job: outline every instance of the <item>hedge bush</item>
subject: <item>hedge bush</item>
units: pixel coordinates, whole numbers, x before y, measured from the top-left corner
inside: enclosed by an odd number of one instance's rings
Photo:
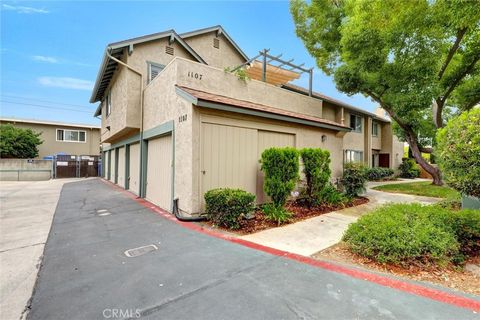
[[[384,179],[390,177],[394,176],[394,170],[389,168],[377,167],[373,167],[371,168],[367,168],[366,171],[367,180],[371,181],[375,181]]]
[[[474,256],[480,254],[480,210],[465,209],[463,210],[440,210],[436,212],[431,212],[429,217],[436,225],[444,228],[453,233],[460,244],[460,251],[462,255]],[[437,204],[436,207],[440,207]]]
[[[206,202],[206,208],[207,218],[216,224],[222,226],[232,229],[237,229],[240,227],[240,223],[241,218],[255,210],[255,196],[252,194],[242,190],[238,189],[219,188],[211,190],[205,193],[204,197]]]
[[[344,189],[345,195],[348,197],[356,197],[365,190],[366,176],[366,169],[364,165],[360,163],[351,162],[345,164],[344,169],[343,176],[341,180],[341,183]]]
[[[271,148],[264,150],[261,156],[261,170],[265,173],[264,182],[264,190],[267,195],[271,197],[273,204],[277,207],[283,207],[285,204],[289,195],[294,189],[299,177],[299,152],[294,148],[286,147],[284,148]]]
[[[380,208],[371,213],[361,217],[356,223],[351,224],[345,233],[343,239],[352,251],[361,255],[383,263],[403,264],[433,262],[442,264],[452,260],[459,252],[459,244],[452,229],[439,224],[440,219],[431,219],[436,213],[444,217],[450,215],[448,210],[433,206],[423,206],[419,204],[391,204]]]
[[[330,155],[329,151],[316,148],[305,148],[299,151],[303,164],[303,170],[306,180],[305,196],[309,205],[317,205],[321,202],[320,193],[328,184],[331,176],[330,163]]]
[[[480,108],[474,108],[468,112],[464,112],[460,116],[449,121],[446,126],[438,131],[437,136],[436,157],[443,174],[444,178],[449,185],[458,191],[464,194],[476,197],[480,197]]]
[[[420,170],[418,166],[415,161],[415,160],[409,158],[406,158],[402,159],[402,162],[399,167],[400,173],[400,177],[404,178],[408,178],[411,179],[419,177],[420,173]]]

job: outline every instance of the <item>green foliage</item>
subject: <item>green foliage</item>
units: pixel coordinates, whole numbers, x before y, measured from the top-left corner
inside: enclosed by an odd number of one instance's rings
[[[375,181],[380,180],[391,177],[394,175],[394,170],[389,168],[377,167],[373,167],[371,168],[367,168],[366,171],[367,180],[371,181]]]
[[[367,1],[349,0],[336,1],[328,0],[292,0],[290,8],[295,25],[296,33],[312,56],[316,59],[316,64],[328,75],[333,76],[338,90],[350,95],[361,94],[368,96],[382,106],[398,126],[396,133],[411,144],[422,146],[430,145],[434,147],[436,130],[457,110],[468,110],[480,102],[480,41],[480,7],[477,1],[446,0],[425,1],[371,0]]]
[[[330,183],[329,182],[319,193],[319,203],[334,206],[344,204],[349,200],[344,194],[339,191]]]
[[[460,251],[462,255],[473,256],[480,254],[480,210],[465,209],[463,210],[440,210],[435,212],[431,212],[429,217],[436,225],[444,228],[453,233],[460,244]],[[440,207],[437,204],[436,207]]]
[[[37,133],[29,129],[18,128],[10,124],[0,125],[0,158],[18,158],[23,159],[30,158],[34,158],[38,156],[38,146],[44,142],[40,139],[41,133]]]
[[[238,229],[240,226],[239,221],[246,215],[255,210],[255,196],[245,191],[237,189],[220,188],[218,189],[213,189],[206,192],[204,196],[206,203],[207,218],[217,224],[232,229]]]
[[[225,67],[224,70],[226,72],[232,73],[236,75],[238,79],[244,82],[251,79],[244,67],[236,69],[233,67]]]
[[[408,178],[411,179],[419,177],[420,173],[420,170],[418,166],[415,161],[415,160],[407,158],[403,158],[405,159],[402,159],[402,162],[399,167],[400,173],[400,177],[404,178]]]
[[[264,190],[267,195],[271,197],[273,204],[277,207],[283,207],[289,195],[294,189],[299,176],[299,153],[295,148],[288,147],[284,148],[272,148],[264,150],[261,156],[261,170],[265,173],[264,184]]]
[[[439,164],[444,173],[444,177],[448,184],[463,194],[480,197],[480,109],[476,108],[468,112],[464,112],[460,116],[449,121],[446,126],[438,132],[437,137],[438,143],[436,153]]]
[[[303,162],[303,170],[306,180],[306,187],[305,191],[307,200],[310,205],[318,205],[320,201],[320,192],[327,186],[331,176],[330,163],[330,155],[329,151],[316,148],[304,148],[299,152]]]
[[[289,221],[292,216],[292,213],[288,212],[283,206],[278,206],[272,203],[268,203],[263,205],[262,210],[264,214],[267,219],[275,222],[279,225],[280,225]]]
[[[347,197],[356,197],[366,189],[365,185],[366,183],[366,169],[364,165],[359,163],[350,162],[344,165],[344,170],[342,180],[341,178],[341,183],[344,189],[344,191]]]
[[[432,219],[435,215],[448,216],[450,211],[438,207],[430,206],[423,206],[419,204],[391,204],[380,208],[371,213],[361,217],[358,221],[350,225],[344,235],[343,239],[352,251],[356,253],[383,263],[403,264],[432,262],[442,264],[450,261],[458,256],[459,250],[459,244],[452,229],[437,222],[441,219]]]

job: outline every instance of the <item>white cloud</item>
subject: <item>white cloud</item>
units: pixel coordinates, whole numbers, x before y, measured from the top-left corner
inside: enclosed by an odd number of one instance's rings
[[[45,14],[49,13],[49,11],[44,9],[40,9],[31,7],[21,6],[14,6],[6,4],[2,4],[2,9],[5,10],[14,11],[21,14],[37,14],[35,13],[41,14]]]
[[[94,85],[95,84],[91,81],[81,79],[66,77],[41,77],[37,79],[41,85],[49,87],[55,87],[71,89],[80,90],[92,90]]]
[[[54,57],[38,55],[35,55],[31,58],[35,61],[51,63],[59,63],[58,59],[57,59]]]

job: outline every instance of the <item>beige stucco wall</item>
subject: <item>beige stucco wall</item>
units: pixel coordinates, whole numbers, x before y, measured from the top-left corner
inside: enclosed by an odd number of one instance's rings
[[[14,122],[14,126],[25,129],[31,129],[38,133],[42,133],[40,137],[44,142],[38,147],[39,151],[39,156],[35,159],[41,159],[45,156],[52,155],[61,152],[73,155],[99,155],[100,151],[100,130],[96,128],[73,127],[67,126],[57,125]],[[56,129],[75,130],[81,130],[86,132],[86,142],[76,142],[56,141]],[[1,121],[0,124],[9,123],[12,123],[8,121]]]
[[[102,102],[102,141],[116,142],[138,132],[140,125],[140,100],[141,84],[139,75],[123,66],[119,65],[117,70],[108,87],[106,93],[111,92],[112,106],[112,112],[107,118],[105,104]],[[168,37],[136,45],[130,56],[125,49],[121,60],[126,63],[134,69],[142,74],[144,88],[148,85],[148,63],[153,63],[166,65],[177,56],[187,59],[195,59],[185,48],[175,41],[171,44],[168,43]],[[170,55],[165,52],[165,48],[167,45],[174,48],[174,55]],[[110,126],[110,130],[107,130],[106,126]]]
[[[177,73],[177,68],[168,66],[163,72],[148,85],[145,91],[144,120],[144,129],[148,130],[160,125],[169,121],[174,121],[175,138],[174,141],[175,153],[174,157],[175,169],[174,179],[175,181],[175,192],[174,196],[179,198],[179,205],[180,209],[188,212],[193,212],[193,181],[195,178],[192,169],[193,158],[192,143],[193,132],[192,131],[193,122],[192,105],[176,94],[174,85],[176,81]],[[182,122],[178,121],[179,116],[187,115],[187,120]]]
[[[220,68],[222,69],[226,67],[235,67],[245,62],[245,60],[238,52],[232,44],[222,35],[216,38],[216,31],[187,38],[185,40],[207,63],[208,65]],[[219,39],[219,49],[215,48],[213,45],[214,38]]]
[[[323,108],[322,117],[329,120],[334,121],[341,122],[339,121],[338,120],[338,113],[340,113],[340,107],[337,107],[330,103],[326,101],[323,101]]]
[[[51,160],[36,160],[32,162],[25,159],[0,159],[0,181],[33,181],[48,180],[52,177],[53,169]]]
[[[231,98],[253,102],[289,111],[296,112],[321,118],[322,116],[322,101],[300,94],[283,89],[264,82],[253,80],[241,81],[236,76],[221,69],[208,66],[179,58],[176,58],[169,67],[177,67],[177,78],[175,83],[179,85],[220,95],[227,96]],[[194,77],[190,77],[189,74],[199,74],[198,79]]]

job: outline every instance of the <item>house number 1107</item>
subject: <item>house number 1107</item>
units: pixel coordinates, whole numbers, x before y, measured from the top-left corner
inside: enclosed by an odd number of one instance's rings
[[[198,73],[196,73],[189,71],[187,75],[189,77],[196,79],[201,80],[203,75]]]

